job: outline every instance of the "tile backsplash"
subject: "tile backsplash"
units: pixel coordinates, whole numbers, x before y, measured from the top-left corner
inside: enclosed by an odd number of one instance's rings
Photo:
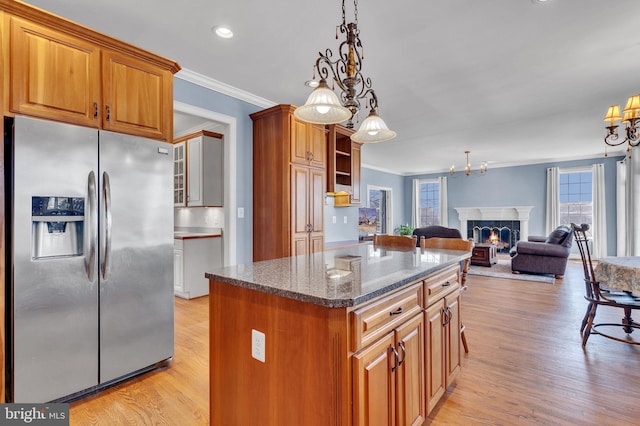
[[[192,208],[186,207],[182,208],[178,207],[174,209],[174,227],[185,228],[183,227],[216,228],[224,228],[224,208]]]

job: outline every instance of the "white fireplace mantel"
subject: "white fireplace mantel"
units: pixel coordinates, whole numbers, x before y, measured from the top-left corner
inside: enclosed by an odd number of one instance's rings
[[[520,222],[520,239],[526,241],[528,237],[528,233],[529,215],[534,206],[504,206],[502,207],[466,207],[454,208],[458,213],[462,235],[466,239],[467,231],[467,221],[472,220],[516,220]]]

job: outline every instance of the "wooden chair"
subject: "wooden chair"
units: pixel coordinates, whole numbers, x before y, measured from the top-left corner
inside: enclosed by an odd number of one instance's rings
[[[448,238],[434,237],[430,238],[420,237],[420,248],[427,248],[456,250],[472,252],[474,243],[472,239],[466,240],[459,238]],[[470,257],[465,260],[461,266],[461,291],[467,290],[466,283],[466,278],[470,261]],[[465,353],[469,352],[465,334],[465,327],[463,323],[461,326],[461,337]]]
[[[584,224],[579,225],[571,224],[574,235],[574,239],[578,246],[582,260],[585,285],[585,298],[588,302],[588,307],[583,319],[580,331],[582,335],[582,346],[585,347],[590,334],[597,334],[613,340],[636,345],[640,345],[640,341],[626,339],[604,332],[601,328],[621,327],[628,336],[635,329],[640,329],[640,325],[631,319],[632,310],[640,309],[640,297],[627,292],[609,289],[601,285],[595,278],[594,270],[586,232],[590,227]],[[625,318],[619,323],[594,323],[598,306],[609,306],[623,309]]]
[[[415,236],[410,237],[404,236],[380,235],[374,234],[373,238],[373,242],[374,246],[381,246],[395,248],[411,248],[415,249],[417,246],[417,237]]]

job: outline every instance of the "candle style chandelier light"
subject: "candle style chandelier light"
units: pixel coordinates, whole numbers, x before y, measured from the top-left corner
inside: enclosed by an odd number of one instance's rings
[[[464,171],[465,175],[468,176],[472,174],[471,165],[469,161],[469,155],[470,151],[468,149],[466,152],[465,150],[466,158],[466,165]],[[485,161],[480,166],[478,174],[481,175],[487,174],[486,173],[488,169],[488,165],[486,161]],[[450,175],[453,176],[455,175],[455,167],[452,165],[450,168]]]
[[[321,51],[314,67],[312,82],[316,82],[316,71],[320,78],[318,85],[309,96],[305,104],[294,111],[294,115],[299,119],[306,122],[321,124],[335,124],[348,120],[345,127],[354,128],[353,119],[358,113],[361,107],[360,100],[368,101],[369,115],[361,124],[359,128],[351,137],[353,141],[365,143],[380,142],[394,138],[396,133],[388,129],[385,123],[378,115],[378,99],[372,87],[371,79],[362,75],[363,48],[359,36],[357,10],[357,0],[354,0],[354,22],[346,23],[345,14],[345,1],[342,0],[342,24],[336,27],[336,39],[338,39],[338,30],[347,37],[339,46],[339,57],[333,60],[333,53],[330,49],[326,49],[324,55]],[[327,83],[329,79],[341,89],[341,101]]]
[[[605,143],[610,146],[617,146],[627,142],[628,146],[627,151],[632,147],[640,145],[640,94],[629,97],[626,105],[623,111],[623,116],[620,115],[620,109],[618,105],[613,105],[609,107],[606,115],[604,121],[610,123],[606,127],[608,131],[604,139]],[[617,130],[619,120],[626,124],[625,131],[625,139],[618,142],[619,136]]]

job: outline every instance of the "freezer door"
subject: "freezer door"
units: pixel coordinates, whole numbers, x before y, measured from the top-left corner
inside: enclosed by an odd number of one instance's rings
[[[97,385],[98,381],[98,313],[97,266],[96,246],[97,230],[97,207],[95,203],[95,191],[91,194],[90,176],[97,174],[98,130],[16,116],[13,148],[13,198],[10,204],[13,221],[11,225],[11,254],[13,258],[13,279],[8,281],[12,319],[9,323],[13,346],[9,355],[14,368],[7,366],[13,389],[13,402],[48,402]]]
[[[101,203],[100,282],[100,381],[104,383],[172,357],[173,353],[173,163],[171,144],[109,132],[100,132],[100,197]]]

